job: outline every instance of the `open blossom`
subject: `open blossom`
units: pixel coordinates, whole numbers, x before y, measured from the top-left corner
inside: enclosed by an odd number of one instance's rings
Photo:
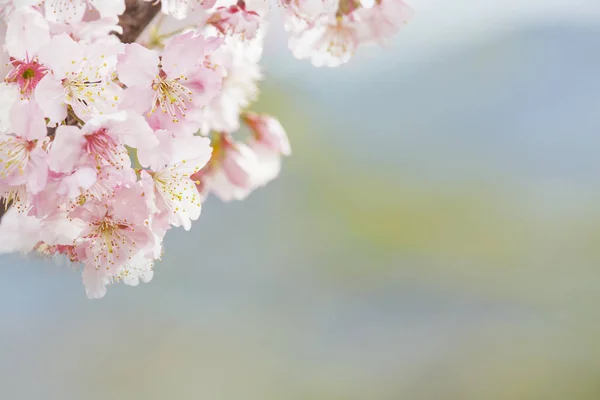
[[[334,17],[325,16],[314,26],[299,22],[293,30],[289,42],[289,46],[294,56],[299,59],[310,58],[313,65],[318,67],[323,66],[336,67],[349,61],[355,53],[360,43],[359,38],[358,23],[348,16]]]
[[[37,85],[48,71],[47,67],[40,63],[37,57],[38,51],[50,41],[49,25],[40,13],[31,8],[21,8],[14,12],[7,26],[5,47],[10,57],[10,64],[11,68],[4,81],[18,86],[22,97],[26,99],[30,99]]]
[[[44,65],[40,64],[36,57],[32,59],[28,57],[22,61],[18,60],[12,60],[11,64],[13,68],[10,71],[5,79],[5,82],[14,84],[18,87],[23,99],[30,99],[32,96],[36,87],[43,77],[47,74],[48,70]]]
[[[141,186],[137,185],[120,187],[113,197],[104,202],[92,201],[73,211],[70,216],[88,222],[76,244],[76,252],[80,261],[84,263],[84,282],[88,296],[93,297],[102,297],[105,293],[105,287],[112,277],[117,276],[123,266],[129,262],[140,253],[147,250],[147,246],[151,241],[151,232],[145,223],[150,215],[146,205]]]
[[[176,19],[188,18],[195,26],[181,26],[168,34],[161,31],[164,16],[136,43],[123,44],[120,40],[135,40],[136,29],[126,26],[133,13],[126,14],[126,0],[0,0],[0,70],[3,79],[0,83],[0,200],[11,207],[0,221],[0,254],[11,252],[33,252],[81,266],[85,292],[89,298],[102,298],[113,283],[135,286],[153,280],[155,264],[165,252],[163,240],[170,229],[180,227],[188,231],[200,217],[204,200],[210,193],[224,201],[241,200],[280,175],[282,159],[292,153],[286,130],[275,117],[249,111],[259,94],[260,67],[269,10],[269,0],[150,0],[137,4],[153,15],[159,11]],[[316,66],[336,66],[348,61],[362,44],[384,42],[399,31],[413,14],[403,0],[376,0],[370,8],[355,0],[279,0],[292,52],[298,58],[310,60]]]
[[[192,177],[197,186],[197,189],[204,198],[211,192],[224,201],[242,200],[248,196],[256,187],[254,177],[259,168],[259,162],[255,154],[250,147],[243,143],[235,141],[228,135],[220,134],[213,139],[213,155],[208,165]]]
[[[125,146],[151,148],[158,145],[158,141],[146,121],[140,116],[123,112],[91,120],[81,128],[74,126],[59,126],[56,130],[50,153],[50,164],[52,169],[57,172],[65,172],[72,171],[75,166],[82,163],[93,165],[99,169],[104,166],[109,165],[117,169],[130,166],[130,160],[128,152]]]
[[[11,110],[11,118],[10,133],[0,135],[0,184],[18,188],[24,184],[27,191],[33,194],[37,193],[45,187],[48,173],[47,166],[47,155],[43,148],[43,140],[46,135],[46,126],[41,112],[35,103],[23,101],[14,105]]]
[[[405,24],[412,19],[414,12],[403,0],[379,0],[372,8],[362,8],[356,12],[362,22],[359,27],[359,32],[362,42],[382,42],[396,35]]]
[[[248,39],[253,39],[256,35],[259,28],[261,17],[257,12],[246,9],[246,2],[243,0],[238,0],[237,4],[226,7],[218,7],[207,22],[216,27],[217,30],[223,34],[236,34]]]
[[[291,155],[291,147],[286,133],[280,122],[276,119],[267,115],[259,115],[251,113],[247,113],[244,117],[245,122],[254,133],[248,144],[257,156],[258,164],[254,178],[254,184],[261,187],[278,176],[281,169],[281,157]]]
[[[207,164],[211,157],[212,150],[209,138],[199,137],[178,138],[172,136],[166,131],[157,132],[162,142],[159,147],[149,151],[140,151],[138,155],[142,165],[152,167],[151,172],[143,171],[142,182],[145,182],[144,187],[153,192],[158,212],[166,212],[169,216],[169,222],[176,227],[182,226],[188,231],[191,227],[191,222],[199,218],[201,211],[201,198],[191,177]],[[160,155],[156,156],[156,149],[160,149]]]
[[[336,67],[349,61],[361,44],[377,42],[382,42],[398,32],[403,25],[412,17],[412,10],[401,0],[377,0],[373,6],[368,8],[353,0],[282,0],[282,4],[287,12],[286,28],[290,33],[289,47],[296,58],[303,59],[310,59],[314,66]]]
[[[197,131],[200,125],[199,121],[191,121],[190,114],[207,104],[220,90],[222,77],[220,71],[211,65],[207,57],[222,42],[215,38],[206,39],[192,31],[175,37],[167,44],[161,57],[155,52],[135,43],[128,45],[123,55],[119,57],[118,71],[121,82],[127,85],[126,102],[141,111],[157,118],[162,127],[178,128],[171,123],[192,122],[192,126],[185,130],[190,133]]]
[[[67,117],[68,107],[73,110],[74,114],[83,121],[88,120],[93,117],[118,111],[117,106],[120,100],[121,88],[113,82],[113,74],[116,68],[116,59],[118,54],[122,52],[122,44],[114,44],[96,43],[87,45],[76,42],[65,33],[52,38],[47,46],[39,51],[38,59],[51,71],[38,84],[35,91],[35,98],[51,122],[58,123]]]
[[[192,177],[196,184],[199,192],[205,197],[211,192],[224,201],[242,200],[248,196],[252,191],[268,183],[278,176],[281,168],[281,157],[291,155],[291,148],[287,135],[281,124],[272,116],[247,113],[243,116],[244,123],[251,129],[252,135],[245,143],[233,140],[232,136],[225,134],[219,134],[214,137],[213,142],[214,151],[211,159],[207,166]]]

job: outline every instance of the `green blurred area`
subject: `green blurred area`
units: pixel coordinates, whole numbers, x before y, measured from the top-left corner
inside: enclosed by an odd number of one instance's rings
[[[298,227],[311,247],[308,251],[335,254],[338,262],[328,263],[330,279],[351,286],[351,280],[368,281],[374,275],[386,276],[390,269],[402,270],[408,280],[440,291],[500,300],[538,315],[529,322],[527,315],[511,323],[483,322],[460,338],[452,347],[426,366],[419,365],[405,371],[385,371],[387,384],[367,388],[363,393],[325,376],[322,382],[311,382],[286,394],[285,398],[316,399],[600,399],[600,329],[595,312],[600,296],[598,282],[600,215],[598,207],[599,192],[585,193],[575,208],[544,208],[543,187],[475,182],[429,184],[383,164],[358,162],[336,148],[335,140],[343,140],[343,131],[324,136],[325,125],[315,126],[298,111],[303,109],[272,86],[267,87],[255,109],[278,115],[290,133],[295,154],[286,165],[289,174],[303,176],[306,186],[292,190],[294,215],[286,222]],[[408,267],[398,263],[406,254],[421,261]],[[311,224],[316,218],[320,223],[318,231]],[[279,370],[277,380],[286,375]]]
[[[410,74],[390,68],[387,73],[355,81],[335,81],[325,70],[319,84],[333,92],[331,97],[267,76],[259,102],[252,109],[277,116],[288,131],[294,154],[285,160],[281,178],[241,202],[223,204],[211,197],[191,232],[175,230],[167,235],[164,261],[157,265],[154,282],[139,288],[113,287],[101,302],[86,302],[78,274],[35,259],[0,258],[6,276],[0,286],[3,328],[0,332],[0,399],[98,399],[417,400],[593,400],[600,399],[600,330],[596,310],[600,300],[600,187],[592,167],[591,178],[575,168],[586,147],[595,153],[599,140],[576,133],[595,130],[599,118],[585,114],[595,103],[597,82],[573,66],[597,69],[586,46],[568,57],[558,50],[576,48],[590,35],[548,30],[507,39],[464,52],[453,63],[444,59],[431,63],[437,82],[421,71]],[[436,172],[448,169],[453,176],[434,177],[407,163],[406,144]],[[565,76],[589,79],[586,86],[566,82],[560,96],[549,96],[544,88],[560,84]],[[535,159],[543,173],[535,176],[517,156],[527,159],[552,149],[551,157]],[[566,61],[549,72],[541,67],[547,56],[541,44],[550,43],[547,53]],[[487,157],[497,156],[503,175],[485,171]],[[470,169],[456,171],[449,164],[453,157],[464,157]],[[440,153],[430,153],[427,143],[410,139],[431,138]],[[359,100],[363,98],[383,111],[377,115]],[[531,148],[530,153],[507,153],[507,148]],[[580,145],[569,151],[560,147],[572,139]],[[525,136],[508,137],[517,128],[529,133]],[[542,146],[558,136],[556,147]],[[566,113],[569,104],[582,113]],[[463,71],[468,87],[455,70]],[[549,123],[542,128],[535,116]],[[530,102],[515,104],[531,95]]]

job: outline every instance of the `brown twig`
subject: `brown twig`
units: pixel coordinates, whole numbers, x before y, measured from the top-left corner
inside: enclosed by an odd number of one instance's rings
[[[0,220],[10,205],[5,206],[5,201],[7,200],[1,199],[0,200]]]
[[[119,24],[123,29],[123,33],[117,35],[123,43],[130,43],[134,42],[151,22],[160,10],[160,5],[158,5],[154,2],[148,2],[141,0],[126,0],[126,9],[123,15],[119,16]],[[0,198],[0,220],[5,212],[4,200]]]
[[[123,29],[123,33],[117,35],[123,43],[131,43],[135,41],[158,13],[160,10],[160,6],[154,3],[157,2],[148,2],[141,0],[126,0],[126,11],[119,18],[119,24]]]

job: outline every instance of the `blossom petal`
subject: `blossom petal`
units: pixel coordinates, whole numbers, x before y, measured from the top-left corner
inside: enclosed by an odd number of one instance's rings
[[[11,114],[11,128],[12,132],[28,140],[36,140],[43,139],[47,134],[47,128],[42,111],[35,101],[19,101],[12,107]]]
[[[5,47],[11,57],[22,60],[33,56],[50,41],[50,35],[48,23],[40,13],[31,8],[27,7],[16,10],[12,15],[7,25]]]
[[[47,46],[43,47],[39,50],[38,57],[42,63],[52,69],[55,74],[60,77],[64,77],[70,72],[76,72],[79,67],[79,61],[85,57],[83,47],[72,39],[68,34],[65,33],[52,37]],[[53,2],[45,2],[47,4]]]
[[[3,215],[0,224],[0,236],[3,240],[0,240],[0,254],[5,254],[15,252],[19,252],[26,253],[32,250],[39,240],[40,230],[40,222],[36,217],[29,216],[25,213],[19,212],[14,206]]]
[[[71,172],[82,157],[85,143],[85,138],[83,133],[78,127],[72,126],[59,126],[56,131],[54,140],[50,152],[49,166],[52,170],[58,172]]]
[[[58,123],[64,120],[67,116],[67,109],[65,103],[65,97],[64,88],[60,80],[57,80],[53,75],[48,74],[37,84],[35,91],[35,98],[45,116],[49,118],[52,123]]]
[[[134,86],[149,87],[158,73],[159,58],[157,53],[136,43],[126,45],[124,54],[118,55],[118,60],[117,71],[121,82],[129,87]]]

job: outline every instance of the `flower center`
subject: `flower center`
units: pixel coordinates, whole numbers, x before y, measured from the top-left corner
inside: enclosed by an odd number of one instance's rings
[[[63,81],[63,85],[66,91],[66,99],[70,104],[81,103],[87,107],[94,103],[97,97],[102,96],[101,91],[105,89],[100,87],[103,82],[99,80],[95,81],[92,81],[86,77],[80,72],[72,77],[68,78]]]
[[[13,60],[12,62],[13,68],[6,77],[5,82],[10,83],[15,83],[19,86],[22,97],[29,99],[41,79],[45,76],[48,71],[46,67],[38,63],[36,58],[32,60],[21,61]]]
[[[130,225],[124,222],[113,221],[110,217],[105,218],[92,224],[94,228],[85,238],[90,240],[91,249],[94,256],[94,261],[97,270],[102,267],[109,269],[114,266],[121,256],[121,249],[128,244],[125,231],[132,229]]]
[[[167,169],[154,174],[153,177],[155,182],[155,186],[158,192],[169,208],[174,212],[187,212],[185,205],[187,204],[200,206],[200,198],[192,180],[189,174],[177,172],[172,169]]]
[[[30,67],[23,72],[22,77],[25,79],[30,79],[34,77],[35,76],[35,72]]]
[[[153,83],[152,88],[155,92],[153,100],[153,105],[150,114],[160,108],[162,112],[169,115],[173,122],[179,122],[179,117],[185,117],[187,109],[186,103],[192,101],[192,92],[179,82],[182,80],[187,80],[187,78],[165,79],[159,76]]]
[[[343,58],[353,53],[357,43],[356,44],[355,34],[352,29],[339,18],[338,19],[337,24],[328,26],[328,27],[324,35],[323,40],[326,44],[327,51],[333,56],[337,58]]]
[[[122,168],[127,156],[127,150],[116,141],[113,137],[108,134],[105,129],[101,129],[91,134],[85,136],[86,142],[86,149],[89,154],[93,155],[100,166],[102,160],[117,168]]]

